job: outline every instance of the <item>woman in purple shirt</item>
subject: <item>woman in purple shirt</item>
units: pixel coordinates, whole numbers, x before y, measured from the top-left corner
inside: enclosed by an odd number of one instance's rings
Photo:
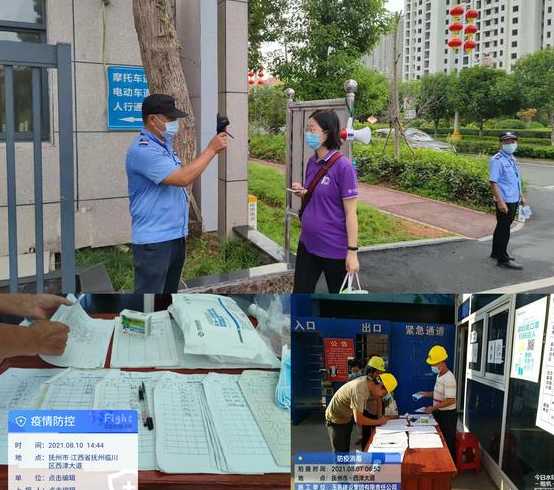
[[[359,272],[359,264],[357,255],[358,241],[357,198],[358,194],[356,173],[351,161],[341,155],[336,155],[341,145],[339,120],[335,112],[330,110],[318,110],[310,116],[305,137],[307,143],[316,153],[308,160],[304,184],[296,182],[292,184],[292,188],[297,196],[304,198],[310,185],[322,166],[329,162],[334,161],[328,171],[318,182],[309,201],[305,204],[301,219],[301,231],[296,260],[294,293],[313,293],[322,272],[324,273],[329,292],[338,293],[346,272]]]

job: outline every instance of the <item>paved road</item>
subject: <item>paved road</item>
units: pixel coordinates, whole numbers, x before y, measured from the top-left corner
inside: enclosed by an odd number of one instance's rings
[[[512,271],[497,267],[496,262],[489,258],[491,244],[489,240],[466,240],[435,245],[364,252],[360,256],[363,286],[371,291],[378,292],[475,292],[505,287],[520,283],[541,280],[540,289],[554,291],[554,166],[521,161],[522,174],[528,183],[528,197],[534,212],[533,218],[519,231],[513,234],[510,246],[511,252],[526,268],[522,271]],[[529,290],[539,288],[539,284],[529,286]],[[323,282],[318,289],[325,289]]]

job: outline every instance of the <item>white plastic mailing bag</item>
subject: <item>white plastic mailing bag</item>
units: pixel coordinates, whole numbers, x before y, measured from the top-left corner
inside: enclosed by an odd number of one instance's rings
[[[235,358],[255,360],[259,363],[280,366],[277,358],[261,338],[245,313],[233,299],[222,296],[206,294],[174,294],[172,304],[168,310],[182,331],[184,338],[184,354],[188,354],[217,357],[221,361]]]

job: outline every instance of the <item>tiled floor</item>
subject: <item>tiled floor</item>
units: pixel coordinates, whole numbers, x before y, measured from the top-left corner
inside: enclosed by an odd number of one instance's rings
[[[496,486],[489,477],[486,471],[483,469],[478,473],[471,471],[467,471],[457,476],[453,482],[453,490],[497,490]]]

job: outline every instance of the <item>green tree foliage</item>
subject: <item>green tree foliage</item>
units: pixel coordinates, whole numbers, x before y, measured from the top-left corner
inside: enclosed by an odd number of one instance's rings
[[[350,77],[354,79],[358,82],[358,90],[355,102],[355,117],[361,120],[365,120],[370,116],[374,116],[382,114],[386,109],[388,105],[389,91],[388,81],[384,75],[374,70],[369,69],[363,65],[358,64],[353,67]],[[337,95],[339,97],[345,94],[340,86]]]
[[[283,88],[280,84],[275,86],[264,86],[252,88],[249,93],[249,120],[250,126],[257,129],[262,128],[274,132],[286,125],[286,114],[287,100]]]
[[[321,99],[344,96],[343,84],[346,79],[354,78],[354,70],[359,70],[359,59],[377,44],[382,34],[389,32],[391,25],[391,16],[386,9],[384,0],[288,0],[285,14],[286,26],[282,28],[277,40],[283,48],[273,56],[270,66],[271,71],[287,86],[293,87],[299,100]]]
[[[416,100],[417,102],[417,116],[427,120],[433,122],[436,136],[440,120],[450,117],[454,113],[454,109],[452,101],[452,87],[455,83],[454,76],[441,73],[436,74],[424,76],[421,80],[420,90]]]
[[[269,42],[277,40],[282,29],[286,23],[286,19],[284,15],[287,9],[288,0],[249,0],[248,5],[249,35],[249,43],[248,60],[249,68],[257,70],[262,67],[261,46],[263,42]]]
[[[554,146],[554,48],[547,48],[527,56],[521,59],[517,62],[514,70],[514,74],[518,89],[522,95],[527,106],[536,108],[541,113],[545,114],[552,128],[551,141]]]
[[[521,108],[521,102],[514,77],[501,70],[482,66],[475,66],[461,71],[458,78],[452,85],[452,99],[455,106],[459,111],[462,118],[468,121],[475,121],[479,126],[481,135],[485,121],[503,115],[514,115]]]

